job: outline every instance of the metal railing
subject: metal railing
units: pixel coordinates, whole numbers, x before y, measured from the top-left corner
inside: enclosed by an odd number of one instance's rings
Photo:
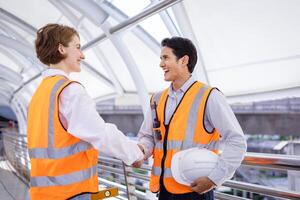
[[[29,157],[27,149],[27,135],[20,135],[15,132],[10,131],[8,132],[4,131],[2,132],[3,136],[3,141],[5,156],[6,158],[14,168],[17,174],[22,181],[28,185],[29,181],[30,173],[29,165],[30,165],[29,161]]]
[[[151,166],[144,164],[138,169],[127,166],[125,167],[122,161],[110,157],[100,156],[98,161],[99,177],[100,183],[104,185],[118,187],[120,191],[122,191],[127,194],[127,199],[135,199],[136,197],[140,199],[149,199],[150,192],[148,187],[149,177]],[[10,162],[21,177],[28,183],[29,179],[29,160],[27,148],[27,139],[26,135],[20,135],[16,133],[15,132],[3,132],[3,140],[6,157]],[[243,166],[252,167],[261,169],[286,171],[289,170],[300,173],[300,156],[254,153],[247,153],[242,163]],[[229,180],[222,185],[233,189],[242,190],[251,193],[264,195],[282,199],[300,199],[300,193],[294,191],[281,189],[233,180]],[[231,199],[233,200],[248,199],[227,194],[216,191],[215,193],[216,199],[225,199],[223,200]]]

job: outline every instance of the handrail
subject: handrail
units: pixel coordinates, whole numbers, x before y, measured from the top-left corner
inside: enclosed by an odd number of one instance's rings
[[[254,167],[252,166],[256,166],[260,168],[265,168],[279,170],[289,170],[300,171],[300,156],[292,155],[275,154],[257,153],[247,152],[245,157],[242,163],[242,165]],[[121,164],[123,163],[119,160],[112,158],[105,157],[101,157],[99,160],[103,162],[108,161],[115,164]],[[151,167],[146,165],[142,165],[141,169],[147,170],[151,170]]]
[[[255,193],[263,194],[267,196],[278,197],[293,199],[298,200],[300,199],[300,193],[288,190],[276,189],[271,187],[258,185],[256,184],[246,183],[238,181],[228,180],[230,181],[226,181],[223,185],[229,187],[242,190],[249,191]]]
[[[256,153],[248,152],[247,153],[241,165],[245,166],[277,170],[287,170],[300,171],[300,156],[290,155]],[[18,170],[20,170],[19,173],[28,179],[29,175],[29,162],[27,149],[26,136],[24,135],[19,135],[15,133],[7,133],[3,132],[3,139],[7,149],[7,156],[12,165]],[[295,192],[293,191],[280,189],[254,184],[237,181],[229,180],[222,185],[224,186],[253,193],[263,194],[263,195],[281,198],[300,199],[300,193]],[[104,178],[108,174],[115,174],[114,180],[125,184],[123,164],[120,160],[114,158],[101,156],[98,161],[98,168],[101,169],[99,173],[109,172],[105,174],[100,175]],[[140,172],[144,172],[144,174],[139,173],[134,170],[132,171],[126,172],[126,176],[147,182],[149,181],[149,176],[147,175],[151,169],[151,166],[143,164],[139,170]],[[218,195],[218,199],[246,199],[239,197],[216,192],[216,198]],[[139,190],[148,190],[147,186],[141,186],[135,185],[135,188]],[[140,191],[136,196],[142,197],[143,195]],[[18,158],[16,158],[16,154],[18,154]]]
[[[244,160],[242,164],[248,166],[255,166],[261,168],[269,168],[277,170],[291,170],[300,171],[300,156],[283,155],[275,154],[250,153],[247,153]],[[229,180],[222,185],[228,187],[247,191],[262,194],[268,196],[279,197],[293,199],[300,199],[300,193],[288,190],[284,190],[260,185]],[[108,160],[112,164],[119,165],[123,163],[119,160],[113,158],[101,157],[99,159],[99,163],[106,163]],[[149,180],[149,178],[141,175],[136,175],[132,173],[128,174],[134,177],[144,180]],[[148,171],[152,168],[147,165],[142,165],[140,169]],[[229,199],[225,197],[221,199]]]
[[[223,193],[221,193],[216,191],[214,192],[214,196],[216,199],[223,200],[249,200],[248,198],[244,198],[242,197],[230,195]]]
[[[281,170],[291,170],[300,171],[300,156],[292,155],[275,154],[257,153],[251,153],[247,152],[245,157],[242,163],[244,165],[250,166],[254,166],[272,169]]]

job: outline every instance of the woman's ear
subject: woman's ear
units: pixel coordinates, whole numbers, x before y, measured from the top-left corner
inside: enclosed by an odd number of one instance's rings
[[[65,55],[65,47],[61,44],[59,42],[58,51],[61,53],[59,54]]]

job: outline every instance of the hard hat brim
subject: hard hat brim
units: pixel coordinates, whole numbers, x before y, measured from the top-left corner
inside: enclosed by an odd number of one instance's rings
[[[173,178],[177,181],[175,182],[177,182],[184,185],[190,186],[192,184],[183,179],[181,175],[180,174],[180,163],[181,157],[183,157],[186,152],[185,151],[181,151],[176,153],[175,153],[172,158],[171,163],[171,170]]]

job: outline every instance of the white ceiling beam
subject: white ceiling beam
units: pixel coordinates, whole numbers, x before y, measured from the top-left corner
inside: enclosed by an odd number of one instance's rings
[[[25,44],[18,41],[19,40],[14,39],[2,34],[0,34],[0,44],[6,47],[13,49],[18,52],[22,55],[27,59],[31,60],[32,61],[39,62],[36,57],[35,52],[34,52],[32,47],[30,46],[25,45]]]
[[[83,15],[95,24],[95,25],[100,26],[109,16],[96,2],[89,0],[65,0],[64,3],[66,3],[83,14],[85,14]]]
[[[10,23],[15,25],[23,30],[28,33],[35,36],[37,29],[28,23],[9,12],[0,7],[0,19],[10,22]]]
[[[160,16],[162,20],[167,28],[169,32],[172,36],[181,36],[181,34],[179,30],[177,28],[175,24],[171,18],[167,10],[167,9],[159,13]],[[151,2],[159,2],[159,0],[151,0]]]
[[[16,54],[11,53],[8,49],[4,48],[3,49],[1,45],[0,47],[0,53],[7,57],[8,58],[14,63],[15,63],[18,68],[18,72],[21,73],[22,73],[24,69],[24,64],[26,63],[23,63],[19,60],[23,60],[20,57],[16,56]],[[25,58],[24,60],[26,60]]]
[[[197,49],[198,59],[197,64],[195,68],[194,73],[198,79],[205,83],[210,84],[209,78],[207,73],[205,64],[201,51],[201,46],[198,41],[195,35],[191,25],[185,8],[183,2],[182,2],[172,7],[176,20],[183,35],[183,36],[188,38],[193,42]]]
[[[2,64],[0,64],[0,77],[5,80],[12,83],[13,84],[18,84],[16,85],[22,84],[23,80],[23,77],[21,75],[10,68]]]
[[[88,63],[84,61],[82,61],[82,63],[86,70],[96,77],[106,85],[111,88],[114,88],[114,85],[110,79],[109,79],[94,68]]]
[[[160,46],[159,42],[146,31],[139,25],[138,25],[131,29],[132,33],[134,34],[150,48],[155,55],[159,55],[160,51]],[[129,18],[128,16],[116,7],[110,3],[106,1],[103,2],[98,4],[112,17],[117,21],[120,23]]]
[[[176,4],[177,3],[181,2],[183,0],[164,0],[150,6],[142,11],[136,15],[109,29],[109,33],[112,35],[116,34],[130,28],[134,26],[141,21],[146,19],[158,13],[163,10]],[[107,38],[106,34],[102,34],[97,37],[83,46],[82,49],[87,49],[92,47],[98,43],[103,41],[107,39]]]
[[[126,46],[122,40],[118,35],[116,36],[112,36],[112,38],[109,32],[109,31],[111,27],[108,21],[104,22],[106,18],[108,17],[104,18],[101,21],[105,23],[100,23],[100,25],[96,23],[96,25],[100,26],[101,28],[105,33],[111,41],[112,43],[116,48],[124,62],[131,75],[133,81],[137,90],[141,101],[140,102],[142,106],[144,113],[146,113],[148,102],[149,101],[148,96],[147,89],[143,79],[139,71],[136,63]],[[108,15],[103,9],[99,7],[95,7],[93,1],[84,1],[86,5],[82,7],[82,0],[77,0],[75,1],[67,1],[67,3],[71,5],[74,8],[78,10],[85,16],[91,20],[93,22],[95,22],[98,16],[96,15],[90,15],[91,11],[99,13],[104,12],[106,13],[106,17]],[[105,16],[105,14],[102,14],[102,16]],[[95,9],[100,9],[98,10]]]
[[[102,52],[100,48],[101,47],[96,46],[96,47],[92,49],[94,51],[95,55],[109,75],[109,79],[101,73],[95,68],[91,65],[88,66],[89,71],[97,71],[97,73],[92,73],[90,74],[94,76],[97,74],[99,79],[104,81],[104,83],[110,87],[115,89],[116,90],[118,94],[123,94],[124,89],[122,87],[110,65],[110,64],[105,56]],[[76,17],[66,5],[60,1],[56,0],[50,0],[50,1],[57,9],[61,11],[62,14],[70,20],[72,24],[78,28],[78,17]],[[82,30],[82,33],[84,37],[90,40],[91,40],[92,36],[91,35],[88,31],[84,24],[80,24],[80,30]]]
[[[6,33],[6,35],[11,37],[23,43],[24,43],[29,46],[32,46],[32,44],[31,44],[27,41],[25,37],[24,37],[15,30],[9,26],[5,23],[4,24],[1,20],[0,23],[0,29],[2,29],[2,31]]]

